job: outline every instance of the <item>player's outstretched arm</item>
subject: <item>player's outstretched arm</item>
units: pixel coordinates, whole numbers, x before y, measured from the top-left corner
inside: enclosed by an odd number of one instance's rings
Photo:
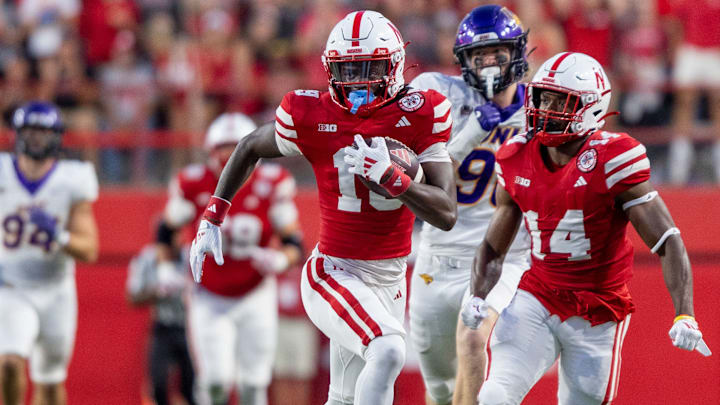
[[[259,127],[254,131],[242,139],[237,145],[228,162],[223,169],[217,186],[214,195],[229,201],[231,201],[239,189],[245,182],[254,169],[256,164],[260,158],[273,158],[283,156],[278,147],[275,138],[275,129],[274,122],[270,122]]]
[[[72,206],[68,222],[68,226],[69,238],[63,248],[66,252],[76,259],[87,262],[93,262],[97,260],[99,252],[98,232],[97,226],[92,208],[92,203],[88,201],[82,201],[76,203]]]
[[[464,324],[471,329],[477,329],[482,321],[488,314],[488,305],[484,300],[490,291],[498,281],[501,275],[503,262],[506,254],[514,239],[522,220],[522,211],[503,187],[498,187],[496,192],[497,208],[494,213],[483,241],[476,251],[471,274],[471,298],[464,303],[461,315]]]
[[[671,337],[675,346],[688,350],[699,349],[704,355],[709,355],[709,350],[702,340],[702,336],[694,319],[693,292],[692,272],[688,255],[679,231],[676,227],[667,207],[648,181],[634,186],[618,196],[619,201],[633,226],[648,247],[660,256],[664,279],[672,299],[676,316],[673,327],[670,332]]]
[[[217,264],[222,265],[224,261],[222,250],[222,241],[220,226],[230,207],[230,202],[240,188],[251,174],[260,158],[270,158],[282,156],[275,139],[274,124],[269,123],[261,126],[241,140],[237,145],[228,162],[224,167],[214,194],[211,198],[205,211],[190,249],[190,264],[193,277],[196,283],[201,281],[203,263],[206,253],[211,253]]]
[[[401,201],[418,217],[436,227],[448,231],[453,227],[457,219],[456,186],[454,178],[453,165],[449,162],[427,162],[422,164],[423,171],[426,177],[426,183],[412,182],[406,192],[396,197]]]

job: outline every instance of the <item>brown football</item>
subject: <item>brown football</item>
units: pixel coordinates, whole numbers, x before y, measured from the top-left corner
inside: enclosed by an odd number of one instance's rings
[[[386,144],[389,152],[392,164],[398,169],[402,171],[412,179],[417,182],[424,182],[424,174],[421,166],[414,151],[399,141],[389,137],[385,137]],[[374,192],[388,198],[393,198],[383,187],[361,176],[356,175],[364,185]],[[371,142],[371,138],[364,139],[369,146]]]

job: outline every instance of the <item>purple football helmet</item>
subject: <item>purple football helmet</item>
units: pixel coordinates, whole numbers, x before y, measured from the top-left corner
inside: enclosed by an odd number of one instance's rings
[[[519,18],[511,11],[504,7],[496,5],[488,5],[475,8],[463,18],[459,26],[453,51],[460,63],[463,77],[467,84],[481,92],[486,99],[490,99],[495,94],[505,89],[513,83],[522,79],[528,69],[528,64],[526,58],[526,47],[528,31],[524,31]],[[477,47],[497,46],[508,45],[512,54],[510,60],[500,64],[508,64],[505,74],[500,74],[495,67],[496,74],[480,77],[477,67],[470,65],[469,55],[471,50]]]
[[[18,108],[14,113],[12,120],[13,127],[16,133],[16,140],[15,144],[16,152],[27,155],[33,159],[40,160],[59,155],[64,127],[60,116],[60,112],[55,105],[46,102],[38,101],[32,101]],[[48,132],[47,136],[39,138],[32,133],[39,131]]]

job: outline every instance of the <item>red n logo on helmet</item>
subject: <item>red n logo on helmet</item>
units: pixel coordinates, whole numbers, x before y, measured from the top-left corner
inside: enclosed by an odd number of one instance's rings
[[[596,86],[598,89],[599,90],[605,90],[605,83],[604,78],[601,72],[595,70]],[[601,87],[602,85],[602,89]]]

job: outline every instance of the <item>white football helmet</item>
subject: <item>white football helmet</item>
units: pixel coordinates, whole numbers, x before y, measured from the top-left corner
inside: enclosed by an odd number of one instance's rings
[[[526,119],[527,129],[535,134],[541,143],[547,146],[557,146],[577,138],[585,136],[604,125],[608,110],[611,96],[611,84],[602,66],[593,58],[585,54],[573,52],[562,52],[545,61],[528,85],[525,99]],[[545,90],[565,96],[565,102],[559,104],[561,111],[541,109],[541,95]]]
[[[343,108],[355,113],[364,110],[369,112],[389,102],[405,85],[403,74],[405,58],[404,42],[398,29],[383,15],[375,11],[366,10],[352,12],[343,18],[331,31],[322,58],[322,62],[329,79],[329,91],[334,101]]]
[[[204,146],[207,151],[211,151],[220,146],[237,144],[243,138],[257,128],[255,124],[250,118],[243,114],[239,113],[224,113],[218,117],[212,122],[207,131]]]

